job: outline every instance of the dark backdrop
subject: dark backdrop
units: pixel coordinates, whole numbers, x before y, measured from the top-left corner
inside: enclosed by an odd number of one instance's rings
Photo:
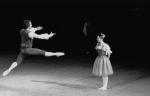
[[[89,56],[95,57],[97,54],[95,50],[96,38],[97,34],[104,33],[107,37],[103,40],[109,44],[113,52],[112,59],[117,60],[148,60],[149,46],[149,34],[150,10],[149,1],[144,0],[138,1],[116,0],[14,0],[1,0],[0,3],[1,20],[0,25],[1,26],[0,41],[1,46],[0,49],[1,52],[6,51],[10,51],[19,52],[20,48],[20,30],[25,27],[22,22],[26,19],[30,19],[35,27],[38,26],[42,26],[43,30],[36,32],[39,34],[47,32],[49,33],[52,31],[57,34],[48,41],[35,39],[33,47],[35,47],[49,51],[64,51],[67,55],[72,53],[76,55],[85,54],[88,46],[90,51]],[[83,27],[85,22],[87,22],[91,25],[88,26],[88,34],[86,37],[83,33]],[[89,42],[87,47],[86,41]]]

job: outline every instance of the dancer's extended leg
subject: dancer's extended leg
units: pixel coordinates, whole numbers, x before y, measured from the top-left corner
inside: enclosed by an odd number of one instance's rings
[[[24,57],[24,54],[20,52],[20,53],[17,58],[17,61],[12,63],[12,64],[9,68],[8,70],[7,68],[7,70],[3,72],[3,76],[4,76],[8,75],[11,71],[13,69],[16,67],[18,66],[16,65],[19,65],[22,61]]]
[[[49,57],[50,56],[59,56],[57,57],[64,55],[64,53],[60,52],[52,53],[54,52],[45,52],[45,56]]]
[[[61,56],[65,54],[62,52],[54,52],[56,53],[52,52],[49,52],[35,48],[27,48],[26,51],[28,54],[35,55],[43,55],[48,57],[51,56]]]
[[[43,55],[48,57],[51,56],[61,56],[65,54],[61,52],[52,53],[54,52],[47,52],[39,49],[33,48],[24,48],[22,49],[21,50],[20,54],[19,54],[16,62],[13,62],[9,69],[6,70],[3,74],[3,76],[5,76],[9,74],[11,70],[18,66],[22,61],[25,55],[25,54],[36,55]]]

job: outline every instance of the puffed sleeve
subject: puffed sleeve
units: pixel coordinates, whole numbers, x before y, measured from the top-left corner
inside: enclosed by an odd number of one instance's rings
[[[105,43],[103,49],[104,51],[105,49],[106,53],[111,54],[112,52],[109,45]]]

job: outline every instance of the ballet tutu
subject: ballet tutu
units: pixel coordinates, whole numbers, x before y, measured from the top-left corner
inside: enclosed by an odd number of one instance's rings
[[[108,57],[104,56],[98,56],[95,60],[93,67],[93,73],[92,71],[93,75],[98,76],[103,76],[112,75],[113,73],[113,71],[111,63]]]

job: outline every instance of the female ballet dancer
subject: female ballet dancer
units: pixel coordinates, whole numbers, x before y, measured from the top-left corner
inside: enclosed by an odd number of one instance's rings
[[[22,29],[20,32],[21,36],[21,46],[20,53],[17,58],[16,62],[13,62],[9,69],[6,70],[3,74],[3,76],[5,76],[13,69],[21,63],[23,59],[26,55],[43,55],[48,57],[51,56],[61,56],[65,54],[61,52],[60,52],[52,53],[54,52],[49,52],[35,48],[32,48],[33,42],[33,38],[43,39],[47,39],[46,40],[53,36],[54,35],[56,34],[51,32],[50,34],[44,33],[46,34],[41,34],[39,35],[35,33],[37,31],[42,29],[42,27],[35,27],[37,28],[32,27],[32,24],[30,20],[26,20],[25,19],[24,24],[26,24],[27,28],[26,29]]]
[[[93,68],[93,75],[98,76],[102,76],[103,82],[103,87],[97,89],[103,91],[107,90],[108,80],[108,75],[112,75],[113,73],[113,71],[111,63],[109,59],[112,52],[110,49],[109,45],[104,42],[103,40],[105,36],[104,34],[101,34],[101,36],[97,36],[97,42],[98,42],[96,46],[96,49],[98,53],[97,59],[96,57]]]

